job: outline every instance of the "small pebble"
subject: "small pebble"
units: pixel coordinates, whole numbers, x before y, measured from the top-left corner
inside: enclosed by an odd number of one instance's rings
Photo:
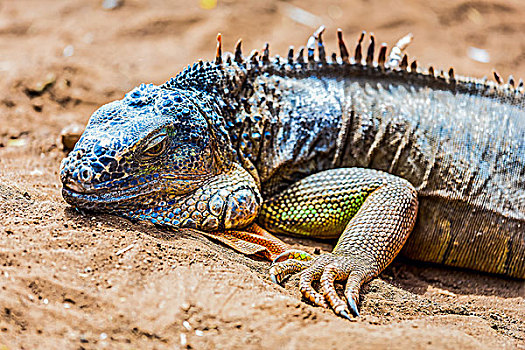
[[[67,45],[63,50],[63,56],[66,57],[71,57],[74,53],[74,46],[72,45]]]
[[[490,61],[490,55],[486,50],[478,48],[473,47],[469,47],[467,53],[470,58],[475,61],[483,63],[489,63]]]
[[[123,2],[123,0],[103,0],[102,5],[103,9],[110,10],[112,10],[122,6]]]
[[[62,129],[60,136],[62,145],[64,151],[71,151],[74,147],[76,143],[80,138],[83,132],[84,127],[79,124],[71,124]]]
[[[9,139],[7,142],[7,146],[10,147],[21,147],[26,145],[27,141],[26,139]]]

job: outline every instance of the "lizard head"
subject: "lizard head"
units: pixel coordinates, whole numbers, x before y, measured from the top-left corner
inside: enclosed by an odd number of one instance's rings
[[[175,227],[187,227],[208,230],[226,229],[245,226],[255,218],[261,200],[254,178],[236,162],[232,161],[231,150],[227,147],[229,140],[226,132],[221,131],[221,118],[215,108],[201,99],[193,98],[191,91],[172,89],[143,84],[130,92],[121,100],[104,105],[92,115],[83,134],[73,150],[62,162],[60,174],[63,185],[63,196],[68,203],[81,209],[112,212],[132,219],[147,220],[157,224]]]

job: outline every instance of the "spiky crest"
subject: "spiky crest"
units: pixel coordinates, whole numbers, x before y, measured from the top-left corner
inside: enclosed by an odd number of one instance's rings
[[[242,39],[239,39],[236,44],[235,49],[235,62],[240,63],[242,63],[244,60],[242,53]]]
[[[270,57],[269,48],[269,43],[265,43],[265,47],[264,45],[262,60],[264,64],[266,64],[270,62],[270,60],[269,55]]]
[[[343,34],[341,29],[339,28],[337,31],[338,42],[340,51],[340,56],[342,60],[342,62],[347,63],[349,63],[349,56],[348,51],[343,39]]]
[[[370,36],[370,43],[367,52],[366,64],[369,66],[373,66],[374,53],[375,47],[375,39],[373,33],[371,33]]]
[[[387,43],[382,43],[379,54],[378,61],[378,65],[384,70],[386,59]]]
[[[355,49],[354,59],[357,64],[361,63],[362,57],[362,47],[361,45],[365,35],[366,35],[366,32],[364,31],[363,30],[359,38],[357,45]]]
[[[294,57],[293,59],[294,53],[294,48],[295,47],[291,46],[289,48],[287,59],[288,57],[288,64],[292,65],[294,62]]]
[[[217,64],[221,64],[222,62],[222,34],[220,33],[218,33],[217,38],[217,43],[216,54],[215,63]]]
[[[241,46],[241,40],[237,41],[234,54],[230,56],[224,61],[222,51],[222,37],[220,32],[217,37],[217,47],[215,59],[215,64],[223,66],[233,65],[242,66],[246,68],[279,72],[286,68],[282,64],[287,65],[286,74],[303,74],[307,71],[314,70],[320,71],[326,69],[333,73],[335,69],[347,70],[353,75],[369,76],[377,78],[393,78],[417,84],[434,86],[443,89],[481,94],[488,97],[509,98],[517,104],[525,104],[524,96],[525,88],[522,79],[517,83],[511,75],[506,83],[497,72],[493,72],[495,83],[481,79],[456,76],[454,69],[450,68],[447,73],[440,70],[436,71],[432,65],[426,71],[420,69],[418,63],[414,60],[409,64],[408,55],[403,52],[413,39],[412,34],[407,34],[393,46],[387,58],[387,46],[384,42],[380,47],[376,62],[374,61],[375,51],[375,37],[371,33],[370,42],[363,62],[363,42],[366,35],[364,31],[360,34],[354,50],[354,56],[351,60],[343,36],[342,29],[337,29],[337,35],[339,50],[339,55],[335,53],[331,55],[331,60],[326,61],[326,52],[322,36],[325,30],[323,25],[309,37],[306,47],[307,51],[306,58],[304,53],[305,47],[300,47],[295,58],[293,46],[289,49],[286,59],[282,61],[278,56],[271,57],[269,51],[269,45],[265,44],[261,57],[258,51],[253,50],[249,56],[245,58],[242,53]]]

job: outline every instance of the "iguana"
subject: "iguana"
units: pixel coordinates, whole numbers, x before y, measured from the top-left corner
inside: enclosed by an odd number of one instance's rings
[[[83,135],[61,166],[64,199],[77,208],[107,212],[170,227],[196,229],[246,254],[261,254],[274,261],[269,272],[273,281],[280,282],[291,274],[301,272],[299,288],[306,299],[319,306],[330,307],[341,317],[357,316],[360,286],[378,275],[400,251],[409,258],[525,279],[525,103],[523,82],[516,83],[512,77],[506,83],[495,73],[496,82],[456,76],[453,69],[440,73],[432,67],[422,70],[402,52],[411,38],[406,36],[395,45],[387,57],[387,45],[381,45],[376,61],[375,36],[363,55],[365,33],[361,34],[351,59],[340,29],[338,33],[339,53],[327,58],[320,27],[296,56],[292,47],[286,57],[270,56],[267,44],[260,55],[256,50],[244,58],[239,40],[234,53],[223,54],[220,34],[215,61],[198,61],[162,85],[141,84],[122,99],[103,106],[92,115]],[[325,239],[340,237],[333,252],[316,256],[290,248],[268,232]],[[334,281],[347,281],[343,299],[335,292]],[[311,286],[314,280],[320,280],[319,292]]]

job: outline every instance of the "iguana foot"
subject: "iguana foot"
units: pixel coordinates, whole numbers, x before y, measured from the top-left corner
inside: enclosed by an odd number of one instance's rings
[[[368,280],[372,272],[362,263],[357,262],[353,259],[347,256],[327,253],[308,261],[297,260],[293,258],[285,261],[274,263],[270,269],[270,274],[272,281],[278,283],[290,275],[301,271],[299,286],[300,290],[305,298],[317,306],[326,307],[330,306],[336,314],[351,320],[350,314],[359,316],[358,306],[359,296],[360,289],[363,283]],[[334,281],[346,281],[345,295],[346,301],[339,297],[335,289]],[[320,293],[313,288],[312,282],[320,280]],[[309,255],[307,252],[302,253]]]
[[[256,255],[272,261],[278,257],[288,249],[287,245],[279,239],[257,225],[253,224],[244,231],[229,230],[222,232],[201,232],[205,235],[213,239],[215,239],[240,252],[247,255]]]
[[[270,269],[270,277],[274,283],[278,283],[282,282],[285,278],[292,274],[299,272],[309,267],[312,264],[308,261],[304,261],[293,259],[291,259],[286,261],[277,263],[273,263]]]

